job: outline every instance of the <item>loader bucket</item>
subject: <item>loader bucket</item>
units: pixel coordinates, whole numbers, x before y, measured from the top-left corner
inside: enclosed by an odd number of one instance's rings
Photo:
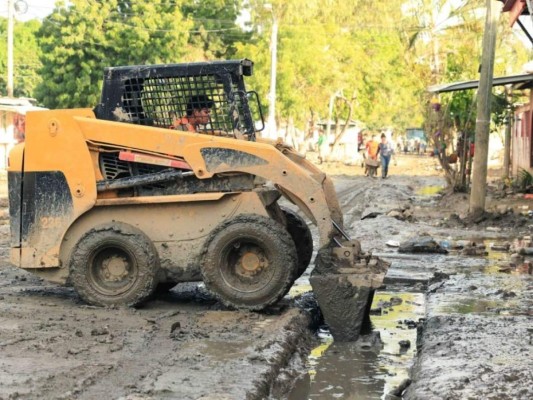
[[[369,314],[375,290],[381,286],[390,264],[374,256],[362,252],[359,242],[355,240],[342,242],[340,247],[327,247],[320,250],[317,256],[314,269],[311,275],[310,282],[325,320],[335,340],[341,342],[356,341],[364,327],[370,324]]]

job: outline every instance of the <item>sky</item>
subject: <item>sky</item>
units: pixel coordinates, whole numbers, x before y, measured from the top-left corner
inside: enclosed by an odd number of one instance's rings
[[[27,3],[27,12],[23,14],[15,14],[15,18],[20,21],[25,21],[36,18],[41,19],[53,12],[54,6],[56,0],[18,0]],[[0,16],[7,18],[7,8],[8,0],[0,0]],[[13,0],[16,4],[17,0]]]

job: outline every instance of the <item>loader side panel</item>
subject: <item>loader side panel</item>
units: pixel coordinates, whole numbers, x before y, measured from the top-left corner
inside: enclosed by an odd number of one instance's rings
[[[59,171],[48,171],[44,172],[26,172],[24,175],[24,181],[22,203],[20,238],[23,245],[32,247],[32,243],[39,243],[41,239],[44,235],[57,238],[61,237],[65,228],[64,221],[68,221],[72,218],[73,208],[73,201],[71,196],[69,187],[64,174]]]
[[[19,167],[22,174],[22,180],[20,204],[20,255],[18,259],[16,251],[12,251],[12,262],[22,268],[52,268],[60,266],[59,249],[63,235],[70,225],[77,217],[93,207],[96,200],[95,170],[86,140],[73,117],[94,118],[91,110],[87,109],[40,111],[28,112],[26,119],[26,136],[23,161]],[[20,172],[13,168],[12,172]]]
[[[21,243],[21,211],[22,205],[21,200],[23,176],[21,172],[8,172],[8,181],[9,203],[10,225],[11,247],[20,247]]]

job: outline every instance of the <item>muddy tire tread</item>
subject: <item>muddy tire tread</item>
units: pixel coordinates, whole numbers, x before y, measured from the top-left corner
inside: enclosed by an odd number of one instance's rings
[[[303,218],[294,211],[285,207],[280,207],[287,221],[287,230],[292,238],[296,248],[298,259],[298,264],[297,273],[295,279],[297,279],[305,272],[311,261],[313,252],[313,240],[311,232],[307,224]]]
[[[99,306],[122,306],[133,307],[141,304],[152,296],[158,283],[159,259],[156,249],[146,235],[139,231],[135,232],[130,229],[124,229],[119,226],[108,226],[100,228],[94,228],[84,234],[74,249],[69,260],[70,281],[81,298],[88,304]],[[132,289],[121,295],[110,297],[100,293],[89,283],[87,278],[88,258],[93,250],[100,243],[111,239],[116,241],[124,240],[125,246],[130,245],[130,249],[137,259],[139,271],[137,281]]]
[[[292,285],[297,272],[297,254],[293,240],[283,225],[270,218],[258,215],[246,215],[238,216],[222,223],[212,231],[203,249],[201,257],[201,273],[207,289],[220,301],[226,306],[232,308],[259,311],[278,302],[287,292]],[[284,278],[277,280],[275,287],[263,295],[260,299],[252,301],[242,298],[230,288],[224,287],[223,280],[220,276],[218,267],[216,263],[216,254],[211,253],[216,244],[217,236],[223,232],[227,234],[229,230],[235,229],[244,224],[253,226],[255,230],[260,230],[269,233],[279,251],[277,253],[276,262],[279,266],[276,271]],[[266,291],[262,288],[261,292]]]

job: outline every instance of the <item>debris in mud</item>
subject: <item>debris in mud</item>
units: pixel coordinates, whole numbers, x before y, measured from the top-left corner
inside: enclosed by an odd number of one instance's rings
[[[88,350],[86,347],[82,347],[84,348],[72,348],[67,351],[67,354],[72,355],[76,355],[80,353],[85,352]]]
[[[428,235],[423,235],[412,238],[401,244],[398,250],[401,253],[430,253],[447,254],[448,250],[445,249],[430,236]]]
[[[411,209],[409,205],[404,206],[406,207],[394,209],[390,211],[386,214],[387,216],[392,217],[398,220],[403,221],[412,222],[416,222],[416,220]]]
[[[387,400],[401,400],[404,392],[411,383],[411,379],[405,379],[395,388],[385,395],[384,399]]]
[[[400,347],[400,350],[402,350],[410,348],[411,344],[412,343],[408,340],[400,340],[398,343]]]
[[[361,220],[377,218],[376,217],[383,214],[382,212],[377,212],[371,211],[373,212],[370,212],[361,216]]]
[[[399,305],[403,303],[403,300],[401,298],[397,297],[391,297],[390,301],[392,306]]]
[[[471,242],[461,250],[461,254],[467,256],[485,256],[489,254],[486,250],[486,246],[482,244],[478,244],[475,242]]]
[[[533,247],[524,247],[526,248],[521,248],[519,252],[520,255],[533,255]]]
[[[512,267],[516,267],[524,262],[525,258],[521,254],[517,253],[512,253],[510,259],[510,266]]]
[[[95,328],[91,330],[91,336],[109,335],[109,329],[106,325],[106,327],[99,328]]]
[[[517,228],[526,227],[531,223],[531,218],[520,213],[515,213],[512,208],[506,208],[505,210],[492,212],[485,211],[477,215],[468,215],[462,218],[457,213],[452,213],[449,218],[447,218],[438,225],[451,228],[460,227],[469,227],[484,228],[490,232],[500,232],[503,230],[512,230]]]
[[[509,251],[509,250],[511,246],[509,242],[502,244],[491,244],[490,249],[493,251],[498,251],[505,252]]]
[[[384,344],[381,338],[381,335],[379,331],[375,331],[368,334],[361,335],[357,341],[355,345],[361,349],[361,350],[382,349]]]
[[[387,245],[385,246],[392,247],[398,247],[400,246],[400,242],[394,240],[390,240],[385,243]]]
[[[170,332],[172,333],[177,329],[181,328],[181,325],[180,321],[175,321],[177,322],[174,322],[171,326]]]
[[[433,274],[433,275],[430,279],[429,283],[432,284],[437,283],[448,280],[450,277],[450,275],[446,273],[438,271]]]
[[[416,321],[412,320],[401,320],[398,322],[400,325],[404,325],[409,329],[413,329],[417,328],[418,324]]]

